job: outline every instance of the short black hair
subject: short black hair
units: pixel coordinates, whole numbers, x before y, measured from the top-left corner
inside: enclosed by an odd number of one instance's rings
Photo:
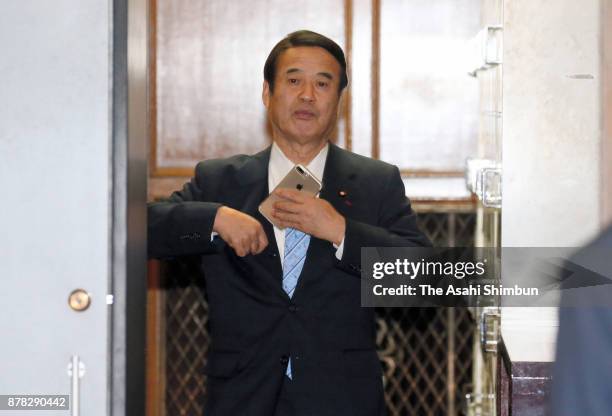
[[[268,82],[269,86],[270,92],[273,93],[277,62],[280,55],[285,51],[293,47],[307,46],[308,47],[321,47],[331,54],[337,61],[340,65],[340,74],[339,93],[347,86],[348,80],[345,56],[341,47],[332,40],[321,34],[307,30],[300,30],[289,34],[275,45],[268,57],[264,66],[264,79]]]

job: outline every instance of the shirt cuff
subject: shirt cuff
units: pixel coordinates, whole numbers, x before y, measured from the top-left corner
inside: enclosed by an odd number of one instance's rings
[[[218,233],[213,231],[212,233],[211,231],[210,241],[212,242],[217,235],[218,237]]]
[[[336,247],[336,252],[335,254],[337,259],[339,260],[343,259],[342,258],[344,247],[344,245],[345,237],[343,237],[339,245],[332,243],[334,247],[335,249]]]

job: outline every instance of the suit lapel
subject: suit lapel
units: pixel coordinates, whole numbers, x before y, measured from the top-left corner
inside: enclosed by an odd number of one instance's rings
[[[346,162],[346,158],[342,158],[342,150],[335,145],[331,143],[329,149],[322,179],[323,186],[319,198],[327,200],[343,217],[351,216],[352,207],[349,197],[356,190],[354,186],[356,174]],[[311,237],[305,261],[293,298],[298,299],[302,290],[300,289],[311,281],[316,280],[322,272],[333,266],[337,260],[335,256],[336,248],[328,241]]]
[[[245,198],[241,204],[243,212],[257,219],[262,225],[268,240],[268,246],[261,254],[247,256],[241,259],[253,269],[263,271],[260,275],[267,280],[270,286],[281,296],[288,297],[282,288],[282,271],[280,258],[273,228],[269,222],[258,210],[259,206],[268,195],[268,166],[270,154],[270,146],[267,149],[251,157],[238,171],[237,177],[240,188],[239,193]]]

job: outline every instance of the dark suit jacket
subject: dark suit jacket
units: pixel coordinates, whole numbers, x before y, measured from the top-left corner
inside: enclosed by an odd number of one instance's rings
[[[551,416],[576,416],[580,415],[597,416],[612,415],[612,306],[611,287],[610,283],[603,285],[595,286],[593,291],[574,293],[573,289],[562,292],[561,305],[579,305],[574,307],[560,307],[559,312],[559,329],[556,350],[556,361],[553,374],[552,405]],[[571,258],[571,262],[585,269],[576,276],[586,282],[592,279],[588,272],[593,272],[612,281],[612,225],[592,242],[580,250]]]
[[[165,202],[150,204],[148,209],[149,253],[153,258],[201,254],[209,309],[209,329],[212,340],[206,370],[208,377],[205,416],[273,416],[288,357],[291,357],[294,387],[301,392],[297,406],[307,416],[378,416],[385,415],[381,366],[376,353],[374,309],[360,307],[360,248],[370,246],[429,246],[429,241],[418,229],[397,167],[348,152],[330,144],[320,197],[330,202],[346,218],[345,249],[341,261],[335,257],[336,250],[331,243],[315,238],[311,239],[302,273],[292,299],[282,289],[282,270],[272,225],[258,213],[258,206],[269,193],[267,176],[270,148],[252,156],[240,155],[224,159],[202,161],[197,166],[194,178]],[[248,214],[261,221],[270,244],[260,255],[239,258],[220,238],[209,241],[216,210],[223,204]],[[339,191],[345,191],[347,196],[340,196]]]

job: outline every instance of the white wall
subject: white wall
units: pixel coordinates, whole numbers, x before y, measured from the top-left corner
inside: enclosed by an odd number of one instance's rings
[[[583,244],[600,229],[600,156],[601,126],[600,15],[601,5],[599,0],[506,0],[504,10],[503,171],[502,246],[529,247],[571,247]],[[555,308],[537,309],[506,308],[502,315],[502,333],[512,359],[520,361],[553,361],[557,321]]]

